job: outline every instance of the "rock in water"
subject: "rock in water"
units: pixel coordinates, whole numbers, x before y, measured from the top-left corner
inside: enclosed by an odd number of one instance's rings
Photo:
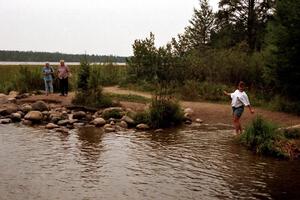
[[[33,121],[36,122],[40,122],[43,118],[43,116],[41,112],[39,111],[30,111],[30,112],[26,114],[24,118],[27,120]]]
[[[83,111],[77,111],[79,112],[74,112],[73,115],[73,119],[82,119],[86,117],[86,113]]]
[[[138,124],[136,127],[137,129],[142,130],[147,130],[151,128],[146,124]]]
[[[32,104],[32,110],[37,111],[48,111],[49,110],[47,104],[43,101],[38,101]]]
[[[127,116],[123,116],[121,120],[125,122],[129,125],[134,125],[135,123],[135,122],[131,117]]]
[[[128,128],[128,124],[124,121],[121,121],[119,125],[120,127],[124,128]]]
[[[0,124],[8,124],[12,122],[12,120],[8,118],[4,119],[0,119]]]
[[[45,128],[48,129],[52,129],[60,127],[59,126],[55,124],[51,123],[48,123]]]
[[[17,122],[21,121],[22,115],[19,113],[12,113],[11,115],[11,119],[16,122]]]
[[[92,123],[93,124],[97,127],[100,127],[106,124],[106,121],[102,118],[97,118],[93,120]]]

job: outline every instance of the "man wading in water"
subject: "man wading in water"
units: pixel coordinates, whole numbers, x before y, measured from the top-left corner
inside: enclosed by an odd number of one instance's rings
[[[250,113],[253,114],[254,112],[250,104],[249,99],[245,91],[244,92],[245,85],[243,81],[240,81],[238,85],[238,89],[233,93],[229,93],[225,91],[224,90],[224,94],[231,97],[232,101],[231,106],[232,104],[233,116],[233,122],[236,132],[236,134],[241,134],[242,132],[242,128],[240,122],[240,118],[242,115],[245,106],[249,108]]]

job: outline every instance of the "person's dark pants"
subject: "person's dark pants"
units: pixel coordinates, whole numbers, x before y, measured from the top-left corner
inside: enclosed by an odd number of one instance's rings
[[[68,78],[63,78],[65,79],[59,79],[60,85],[60,87],[61,95],[67,95],[68,93]]]

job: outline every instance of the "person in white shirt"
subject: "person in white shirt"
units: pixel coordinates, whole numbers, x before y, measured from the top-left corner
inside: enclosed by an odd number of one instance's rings
[[[225,91],[224,92],[225,95],[230,96],[232,100],[231,104],[233,112],[233,122],[236,132],[236,134],[241,134],[242,132],[242,128],[240,123],[240,119],[244,110],[244,108],[245,106],[249,108],[250,113],[253,114],[254,112],[254,111],[250,104],[249,99],[245,91],[244,92],[245,85],[243,81],[240,81],[238,85],[238,89],[233,92],[234,93],[229,93]]]

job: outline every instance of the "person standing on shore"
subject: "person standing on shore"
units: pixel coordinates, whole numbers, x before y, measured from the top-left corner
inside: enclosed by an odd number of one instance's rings
[[[68,94],[68,78],[70,75],[70,71],[68,66],[66,64],[65,66],[64,60],[60,60],[60,65],[58,67],[58,76],[60,84],[60,92],[61,92],[60,96],[67,96]]]
[[[42,71],[44,76],[45,90],[47,97],[49,93],[52,94],[53,92],[53,77],[54,71],[52,67],[50,66],[49,62],[46,62],[44,68],[43,66],[43,71]]]
[[[225,95],[230,96],[232,100],[231,104],[233,112],[233,122],[236,132],[236,134],[240,134],[242,133],[242,129],[240,121],[240,119],[243,113],[244,109],[245,106],[249,108],[250,113],[253,114],[254,112],[253,108],[251,107],[249,99],[245,91],[244,92],[245,85],[243,81],[240,81],[238,85],[238,89],[233,92],[234,93],[229,93],[225,91],[223,91]]]

